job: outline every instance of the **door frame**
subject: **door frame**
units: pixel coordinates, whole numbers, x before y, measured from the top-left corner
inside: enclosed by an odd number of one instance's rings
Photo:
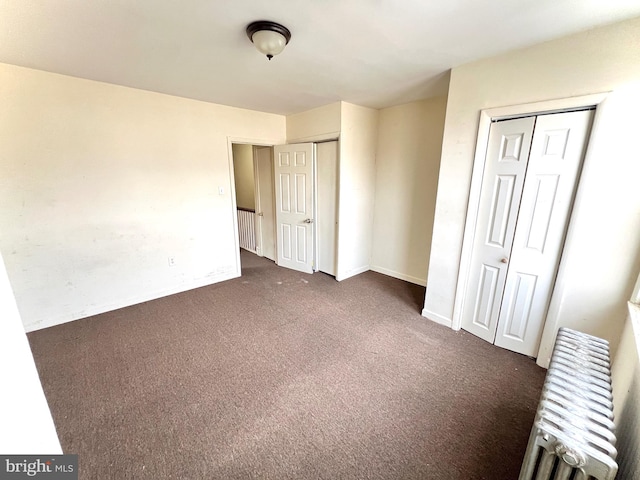
[[[590,166],[590,143],[597,131],[601,118],[601,112],[610,92],[596,94],[485,109],[480,111],[479,123],[466,216],[451,326],[455,330],[460,330],[462,322],[462,309],[466,293],[471,264],[471,257],[479,207],[482,182],[489,139],[489,134],[492,121],[546,113],[558,113],[566,110],[589,107],[596,108],[593,122],[584,157],[581,174],[578,179],[574,203],[569,219],[564,244],[570,243],[574,236],[573,218],[583,196],[580,179]],[[552,292],[542,337],[543,339],[556,329],[559,320],[558,316],[559,308],[558,302],[565,284],[564,278],[565,272],[563,256],[561,252],[555,285]]]
[[[314,219],[317,219],[317,144],[320,143],[335,141],[337,142],[338,156],[338,160],[336,176],[338,196],[336,203],[336,207],[337,211],[336,216],[338,223],[336,227],[336,236],[335,241],[337,247],[339,240],[340,231],[339,218],[339,204],[340,200],[339,196],[340,178],[340,158],[341,134],[339,130],[335,132],[328,132],[316,135],[292,138],[287,138],[285,144],[308,143],[314,143]],[[313,269],[314,273],[318,271],[318,246],[319,238],[317,224],[314,228],[314,264]],[[336,280],[338,280],[337,276],[339,260],[339,252],[336,246]]]
[[[236,276],[241,276],[240,244],[239,239],[239,234],[237,216],[237,202],[235,186],[235,174],[232,145],[235,144],[243,144],[259,146],[274,147],[273,141],[262,139],[254,139],[243,137],[237,137],[227,136],[227,143],[229,178],[228,192],[231,198],[231,207],[234,233],[235,259],[236,264],[235,268]]]
[[[329,133],[298,138],[288,141],[284,144],[291,145],[302,143],[313,143],[313,149],[313,217],[315,221],[313,228],[313,272],[319,272],[319,247],[320,238],[317,220],[318,216],[318,144],[332,142],[336,142],[337,167],[336,170],[336,190],[337,194],[336,203],[336,222],[338,221],[339,201],[340,158],[340,137],[339,132],[331,132]],[[335,243],[336,247],[335,264],[335,269],[337,274],[338,256],[338,246],[339,224],[335,227]]]

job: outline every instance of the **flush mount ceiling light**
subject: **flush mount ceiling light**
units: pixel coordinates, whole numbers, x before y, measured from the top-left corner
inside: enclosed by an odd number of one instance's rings
[[[248,25],[246,29],[247,35],[257,49],[257,50],[266,55],[269,60],[274,56],[282,52],[284,48],[289,42],[291,38],[291,33],[287,28],[277,23],[269,21],[256,21]]]

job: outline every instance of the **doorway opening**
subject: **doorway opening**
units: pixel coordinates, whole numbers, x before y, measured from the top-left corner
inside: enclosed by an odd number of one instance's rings
[[[452,328],[479,331],[474,332],[489,342],[537,358],[542,345],[555,334],[559,322],[557,303],[562,296],[563,283],[562,251],[576,241],[572,233],[572,213],[580,206],[581,190],[578,180],[582,172],[590,167],[587,145],[591,134],[591,123],[598,124],[599,106],[606,100],[606,93],[484,110],[481,114],[454,307]],[[564,192],[564,219],[554,213],[556,194],[562,182],[556,182],[565,172],[541,171],[537,165],[554,168],[563,162],[568,133],[566,127],[554,125],[546,129],[542,119],[559,115],[581,115],[580,110],[595,110],[581,113],[588,116],[586,131],[575,171],[575,183]],[[517,248],[533,250],[541,245],[546,254],[554,241],[558,249],[547,264],[548,270],[542,277],[534,272],[528,273],[520,269]],[[529,141],[521,132],[503,132],[495,146],[497,170],[489,165],[491,130],[508,121],[525,121],[534,117]],[[518,165],[517,156],[529,162],[529,148],[534,156],[543,157],[517,171],[498,171],[509,163],[514,166]],[[490,258],[491,262],[482,261],[480,251],[483,247],[485,255],[490,255],[491,246],[495,247],[496,258]],[[536,329],[531,330],[529,314],[542,320]],[[536,293],[546,289],[546,294],[536,298]],[[554,227],[556,240],[550,241]],[[557,162],[542,162],[546,157]],[[536,140],[535,127],[540,127]],[[535,139],[539,145],[527,143]],[[500,335],[505,342],[497,341]]]
[[[338,146],[337,140],[318,143],[298,144],[272,146],[231,142],[230,146],[235,192],[238,247],[246,252],[272,260],[280,266],[310,273],[320,271],[335,276],[337,268],[337,216]],[[242,270],[242,259],[250,258],[244,254],[237,259]]]
[[[268,145],[258,145],[233,142],[231,146],[231,150],[235,195],[238,247],[250,255],[238,255],[240,271],[252,254],[276,262],[275,247],[275,198],[273,190],[273,147]]]

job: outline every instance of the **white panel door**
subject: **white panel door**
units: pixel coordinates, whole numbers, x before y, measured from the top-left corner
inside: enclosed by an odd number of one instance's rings
[[[538,116],[535,127],[520,207],[520,211],[509,261],[495,344],[513,351],[531,356],[536,356],[555,279],[575,190],[591,124],[592,111],[576,112]]]
[[[274,147],[274,161],[276,201],[276,224],[277,264],[281,266],[307,273],[313,272],[313,173],[313,143],[282,145]]]
[[[273,160],[272,155],[272,147],[255,147],[254,156],[256,167],[256,184],[257,188],[256,197],[257,223],[257,230],[256,235],[258,242],[257,253],[270,259],[276,262],[276,239],[275,220]]]
[[[473,246],[471,268],[462,311],[462,328],[489,342],[494,343],[501,301],[507,274],[507,259],[510,253],[517,220],[519,204],[525,177],[530,145],[536,117],[529,117],[493,123],[491,126],[482,185],[480,203]]]

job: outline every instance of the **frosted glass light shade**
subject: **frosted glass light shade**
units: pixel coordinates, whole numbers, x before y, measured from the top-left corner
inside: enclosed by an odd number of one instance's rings
[[[291,32],[285,27],[277,23],[269,21],[262,20],[253,22],[246,27],[246,32],[248,37],[258,50],[262,53],[266,55],[269,60],[274,56],[282,52],[284,48],[289,42],[291,38]]]
[[[276,32],[267,30],[263,30],[253,33],[252,40],[256,48],[262,53],[268,56],[275,56],[282,52],[287,43],[286,38],[282,35]]]

